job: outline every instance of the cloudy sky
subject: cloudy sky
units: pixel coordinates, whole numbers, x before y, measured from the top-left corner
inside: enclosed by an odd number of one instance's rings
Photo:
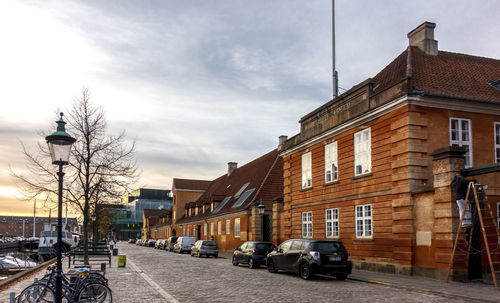
[[[279,134],[291,136],[299,131],[299,118],[331,99],[331,0],[245,0],[69,1],[23,1],[1,0],[0,8],[0,214],[31,214],[33,205],[16,199],[17,191],[8,168],[21,172],[24,168],[20,142],[32,148],[41,138],[39,132],[55,126],[55,111],[67,111],[84,86],[90,90],[92,101],[106,110],[110,135],[125,129],[128,139],[136,139],[138,164],[143,173],[140,186],[170,189],[173,177],[204,179],[212,179],[224,173],[228,162],[235,161],[242,165],[276,147]],[[435,37],[439,42],[439,49],[500,59],[500,23],[497,0],[464,1],[336,0],[337,65],[341,92],[374,75],[408,46],[407,33],[424,21],[437,22]]]

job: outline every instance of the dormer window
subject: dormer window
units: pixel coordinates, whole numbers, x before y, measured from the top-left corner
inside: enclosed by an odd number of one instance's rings
[[[497,89],[498,90],[500,90],[500,79],[492,82],[487,83],[489,84],[489,85]]]

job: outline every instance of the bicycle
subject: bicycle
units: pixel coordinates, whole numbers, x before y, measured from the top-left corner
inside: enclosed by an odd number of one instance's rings
[[[66,299],[68,303],[112,303],[112,290],[100,280],[88,277],[84,278],[84,276],[90,276],[89,271],[82,270],[76,274],[64,274],[62,278],[62,296]],[[22,291],[17,300],[18,303],[53,303],[55,300],[55,293],[56,277],[55,266],[51,266],[47,269],[51,272],[42,279],[42,280],[29,286]]]

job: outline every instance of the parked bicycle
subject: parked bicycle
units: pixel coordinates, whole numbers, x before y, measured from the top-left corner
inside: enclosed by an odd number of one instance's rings
[[[62,283],[62,296],[69,303],[112,303],[112,290],[106,285],[108,280],[98,273],[91,273],[88,268],[79,270],[77,273],[69,273],[63,274]],[[56,275],[55,266],[48,267],[49,273],[39,281],[29,286],[22,291],[17,300],[18,303],[53,303],[55,300]]]

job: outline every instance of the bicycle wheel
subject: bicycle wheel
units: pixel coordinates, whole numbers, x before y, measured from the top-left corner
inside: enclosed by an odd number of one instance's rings
[[[19,296],[16,303],[53,303],[55,300],[55,296],[54,291],[45,284],[33,284],[24,289]]]
[[[104,303],[112,303],[112,292],[110,288],[105,285],[101,283],[91,283],[85,285],[80,291],[77,297],[79,302]]]

